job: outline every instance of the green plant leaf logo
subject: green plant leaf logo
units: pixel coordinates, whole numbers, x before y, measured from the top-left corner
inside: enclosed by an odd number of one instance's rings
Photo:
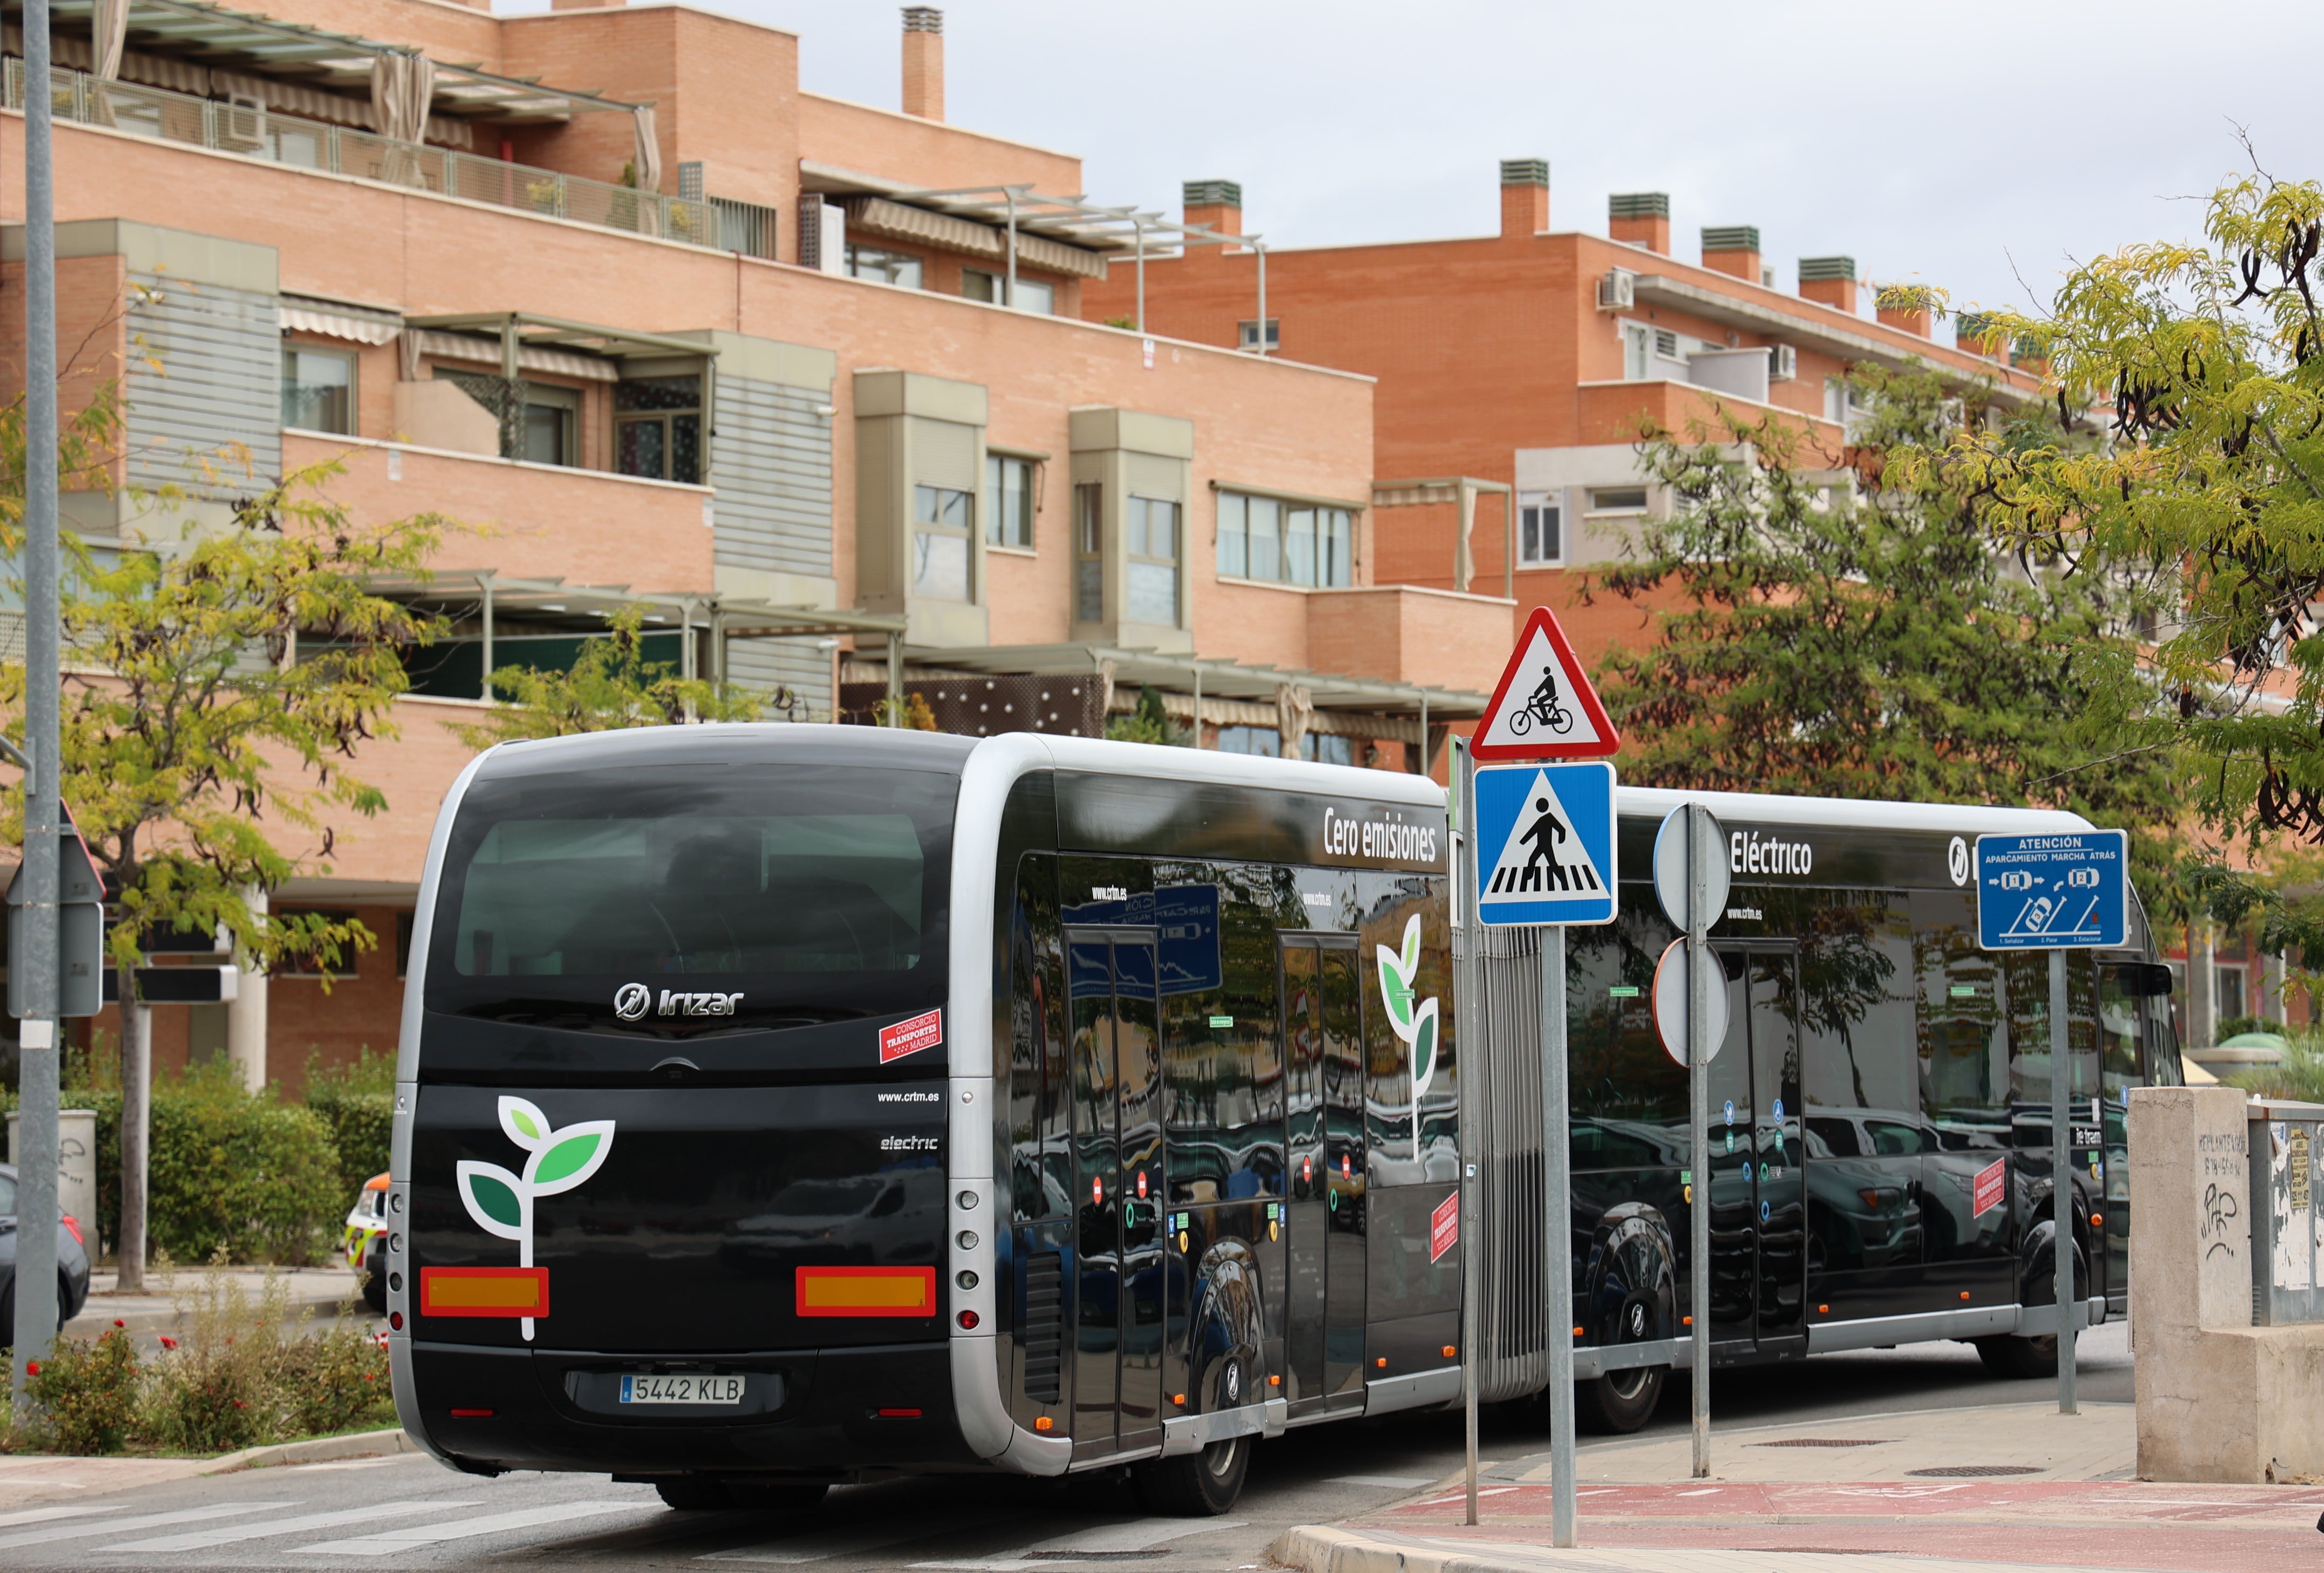
[[[459,1160],[456,1165],[456,1188],[467,1214],[485,1233],[518,1243],[521,1266],[532,1267],[535,1203],[539,1198],[571,1191],[587,1181],[608,1157],[617,1126],[614,1120],[585,1121],[557,1128],[540,1108],[525,1099],[503,1095],[497,1101],[497,1118],[503,1134],[528,1154],[521,1175],[495,1164],[475,1160]],[[532,1338],[533,1319],[527,1317],[519,1322],[525,1339]]]
[[[1421,960],[1422,924],[1419,913],[1408,917],[1399,949],[1376,945],[1376,955],[1383,1005],[1395,1035],[1412,1049],[1412,1085],[1415,1102],[1426,1090],[1435,1068],[1439,1023],[1439,1002],[1434,996],[1421,1001],[1416,997],[1415,981]]]

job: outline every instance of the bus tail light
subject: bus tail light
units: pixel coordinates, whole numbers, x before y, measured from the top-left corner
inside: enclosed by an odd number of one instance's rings
[[[877,1267],[803,1266],[796,1269],[795,1310],[800,1317],[926,1317],[936,1312],[936,1269],[932,1267]]]
[[[981,1318],[974,1310],[964,1310],[957,1314],[956,1321],[964,1330],[972,1330],[980,1325]]]
[[[922,1418],[923,1411],[918,1408],[893,1407],[882,1407],[875,1412],[876,1417],[882,1419]]]

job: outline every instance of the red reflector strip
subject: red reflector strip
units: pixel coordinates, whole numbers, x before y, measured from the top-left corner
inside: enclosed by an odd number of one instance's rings
[[[452,1418],[493,1418],[495,1412],[490,1408],[455,1408],[449,1412]]]
[[[797,1269],[795,1294],[796,1314],[804,1317],[861,1316],[923,1317],[936,1313],[936,1271],[934,1267],[802,1267]]]
[[[881,1408],[875,1412],[879,1418],[922,1418],[922,1411],[918,1408]]]
[[[542,1267],[426,1268],[420,1269],[420,1312],[425,1315],[452,1317],[547,1318],[549,1309],[548,1270]]]

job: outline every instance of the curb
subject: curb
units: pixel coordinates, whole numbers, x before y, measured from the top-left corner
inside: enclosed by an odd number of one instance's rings
[[[1284,1532],[1268,1548],[1273,1559],[1305,1573],[1537,1573],[1545,1560],[1530,1548],[1499,1559],[1409,1541],[1397,1542],[1359,1535],[1328,1526],[1299,1525]]]
[[[77,1338],[95,1338],[111,1328],[115,1319],[122,1321],[126,1331],[136,1333],[176,1331],[187,1314],[173,1305],[109,1306],[99,1297],[92,1296],[78,1315],[59,1329],[60,1335]],[[356,1295],[291,1300],[288,1307],[292,1315],[309,1311],[318,1318],[328,1318],[346,1299],[354,1299],[359,1317],[372,1314]]]
[[[254,1468],[418,1452],[418,1446],[401,1427],[327,1438],[251,1448],[219,1457],[196,1473],[205,1476],[228,1474]]]

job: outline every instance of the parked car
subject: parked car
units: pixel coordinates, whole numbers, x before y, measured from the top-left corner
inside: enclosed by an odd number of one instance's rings
[[[385,1243],[387,1236],[387,1200],[391,1176],[383,1173],[367,1181],[346,1220],[343,1237],[343,1254],[349,1265],[362,1274],[362,1292],[365,1302],[376,1314],[386,1314],[386,1282]]]
[[[91,1265],[81,1223],[70,1215],[60,1219],[57,1239],[58,1311],[60,1325],[78,1314],[89,1295]],[[0,1344],[13,1346],[14,1335],[15,1268],[17,1257],[17,1218],[18,1173],[14,1164],[0,1164]]]

